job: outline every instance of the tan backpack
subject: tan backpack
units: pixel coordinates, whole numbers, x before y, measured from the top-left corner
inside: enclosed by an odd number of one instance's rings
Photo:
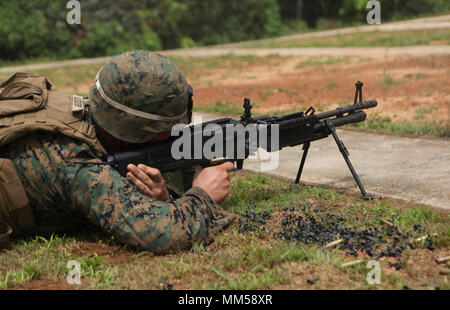
[[[106,151],[97,139],[94,125],[84,120],[85,113],[88,108],[88,101],[79,96],[51,91],[52,84],[46,77],[37,74],[19,72],[10,77],[7,81],[0,85],[0,148],[32,132],[43,131],[54,133],[60,133],[87,143],[98,157],[104,155]],[[17,234],[28,231],[35,226],[35,220],[26,194],[21,181],[11,160],[6,158],[0,158],[0,246],[7,244],[9,237],[12,233]]]

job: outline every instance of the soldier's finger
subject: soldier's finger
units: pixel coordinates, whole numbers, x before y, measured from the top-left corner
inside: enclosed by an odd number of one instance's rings
[[[141,182],[145,184],[147,187],[151,189],[156,186],[155,183],[156,182],[153,182],[151,178],[146,175],[145,176],[139,175],[138,178]]]
[[[135,177],[139,177],[140,176],[141,180],[145,175],[139,168],[132,164],[130,164],[127,166],[127,170],[132,173]]]
[[[162,181],[162,179],[160,171],[158,169],[154,168],[141,164],[139,164],[138,167],[140,169],[149,176],[154,181],[158,183]]]
[[[134,183],[136,178],[131,172],[128,172],[126,175],[127,179],[128,179]]]
[[[147,189],[151,190],[149,186],[145,184],[136,177],[133,173],[129,172],[127,174],[127,178],[132,181],[135,185],[141,192],[142,194],[142,191],[147,192],[146,188]]]
[[[138,180],[136,176],[131,172],[128,172],[126,176],[127,176],[127,180],[128,179],[133,183],[136,185],[136,181]]]
[[[142,170],[135,166],[130,164],[127,168],[132,174],[144,183],[145,183],[149,186],[151,186],[153,182],[152,181],[150,177]]]
[[[224,162],[224,163],[220,165],[224,168],[225,168],[226,171],[230,172],[234,170],[235,168],[235,167],[233,162],[227,161],[228,162]]]
[[[150,188],[140,181],[141,180],[136,179],[136,180],[135,184],[141,194],[151,197],[152,197],[152,192]]]
[[[127,166],[127,170],[131,172],[135,171],[137,168],[136,166],[132,164],[128,164]]]

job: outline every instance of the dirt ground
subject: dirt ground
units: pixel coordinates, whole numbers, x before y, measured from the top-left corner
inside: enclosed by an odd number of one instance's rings
[[[236,108],[240,106],[244,97],[250,98],[256,105],[255,110],[264,113],[282,110],[302,110],[312,105],[318,110],[333,109],[353,102],[355,81],[364,81],[363,94],[365,99],[378,99],[378,105],[376,110],[379,116],[388,117],[393,121],[428,119],[439,121],[449,121],[450,89],[448,82],[450,75],[450,55],[441,56],[380,58],[346,57],[289,57],[269,56],[259,60],[252,58],[243,62],[239,68],[227,66],[227,61],[218,67],[196,70],[187,74],[195,90],[195,104],[202,106],[214,104],[218,101],[235,103]]]

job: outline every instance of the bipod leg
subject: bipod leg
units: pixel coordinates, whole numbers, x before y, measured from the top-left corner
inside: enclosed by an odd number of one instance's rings
[[[300,179],[304,165],[308,151],[310,146],[310,142],[305,142],[303,146],[303,153],[302,157],[298,171],[297,176],[295,180],[294,184],[299,184],[300,180]]]
[[[361,199],[366,200],[372,200],[374,197],[366,192],[349,158],[349,153],[342,141],[337,136],[335,128],[330,121],[327,121],[327,124],[340,151],[346,162],[348,167],[352,173],[353,177],[357,184],[359,188],[362,195]]]

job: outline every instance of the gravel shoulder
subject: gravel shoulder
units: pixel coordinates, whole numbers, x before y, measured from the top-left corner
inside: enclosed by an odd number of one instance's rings
[[[221,45],[223,47],[244,47],[256,43],[274,43],[294,41],[308,39],[321,38],[362,32],[385,31],[394,31],[417,30],[443,29],[450,28],[450,15],[445,15],[443,16],[431,17],[427,18],[415,19],[403,21],[387,23],[383,23],[378,25],[367,25],[355,27],[351,27],[320,31],[290,35],[280,37],[271,39],[265,39],[246,42],[240,42]]]
[[[212,57],[230,55],[242,56],[247,55],[259,56],[261,57],[274,55],[285,56],[331,56],[335,57],[344,56],[377,57],[412,56],[445,55],[450,54],[450,46],[410,46],[406,47],[341,47],[319,48],[202,48],[178,50],[170,50],[161,52],[161,54],[168,56],[191,57]]]

